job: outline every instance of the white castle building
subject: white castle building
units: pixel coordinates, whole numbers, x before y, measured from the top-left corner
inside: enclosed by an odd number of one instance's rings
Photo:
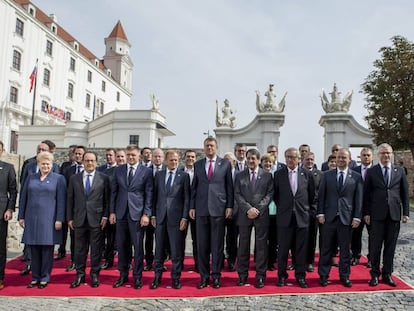
[[[0,38],[2,45],[0,52],[0,138],[4,143],[7,152],[20,153],[19,127],[34,125],[50,127],[54,125],[61,129],[69,122],[89,123],[113,110],[129,110],[131,105],[133,64],[129,55],[131,46],[119,21],[105,40],[106,51],[103,60],[97,57],[63,28],[58,22],[55,16],[46,14],[28,0],[0,0]],[[37,82],[32,84],[30,77],[34,70],[37,65]],[[48,136],[36,139],[36,144]]]

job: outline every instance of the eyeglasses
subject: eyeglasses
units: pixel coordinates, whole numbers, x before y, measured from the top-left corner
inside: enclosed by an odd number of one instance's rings
[[[285,158],[291,160],[299,158],[296,156],[285,156]]]

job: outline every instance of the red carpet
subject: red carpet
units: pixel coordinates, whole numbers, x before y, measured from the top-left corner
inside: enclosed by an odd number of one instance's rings
[[[345,288],[339,281],[338,268],[332,267],[330,283],[327,287],[320,287],[319,282],[319,277],[316,271],[307,275],[308,289],[301,289],[294,279],[294,271],[289,271],[288,285],[284,287],[276,287],[277,271],[268,271],[265,287],[261,289],[255,288],[255,273],[251,270],[247,285],[242,287],[235,286],[238,279],[237,272],[229,272],[224,269],[220,289],[214,289],[210,287],[200,290],[196,288],[199,281],[199,274],[192,271],[193,261],[191,257],[187,257],[185,261],[185,268],[181,278],[182,288],[177,290],[171,288],[170,270],[171,262],[167,262],[168,271],[163,274],[163,279],[160,287],[155,290],[148,289],[154,277],[153,272],[144,272],[143,277],[144,288],[136,290],[132,287],[133,279],[131,275],[127,285],[116,289],[111,286],[118,279],[119,273],[115,267],[101,272],[100,280],[101,284],[98,288],[91,288],[89,274],[86,279],[88,283],[75,289],[70,289],[69,286],[76,276],[76,271],[65,272],[65,268],[69,263],[67,258],[56,262],[52,273],[51,283],[43,290],[36,288],[29,289],[25,287],[31,282],[31,276],[20,276],[20,272],[26,264],[17,258],[9,262],[6,267],[5,288],[0,291],[0,296],[49,296],[62,297],[97,296],[121,298],[174,298],[197,297],[235,296],[254,295],[280,295],[319,294],[384,291],[397,290],[413,290],[414,288],[395,276],[393,277],[398,286],[394,288],[380,282],[378,286],[373,288],[368,286],[368,281],[370,277],[369,270],[365,267],[366,259],[361,257],[361,265],[352,267],[351,280],[353,284],[353,288]]]

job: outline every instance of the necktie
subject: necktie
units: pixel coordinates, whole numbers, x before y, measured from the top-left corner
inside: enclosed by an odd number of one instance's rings
[[[257,178],[256,177],[255,171],[252,171],[250,185],[250,187],[253,193],[255,191],[256,183]]]
[[[244,170],[244,167],[242,162],[239,162],[239,170],[242,171]]]
[[[80,173],[80,165],[76,165],[76,174]]]
[[[207,176],[210,181],[213,175],[213,164],[214,160],[208,160],[210,161],[208,169],[208,173]]]
[[[85,192],[88,196],[89,195],[91,188],[90,177],[92,176],[89,174],[86,175],[85,188]]]
[[[294,177],[295,171],[290,171],[289,174],[289,180],[292,193],[295,195],[296,191],[295,179]]]
[[[338,181],[338,191],[339,193],[342,189],[344,181],[344,175],[343,171],[340,171],[340,175]]]
[[[369,168],[365,167],[364,166],[363,171],[362,177],[364,181],[365,181],[367,170]]]
[[[129,186],[132,182],[132,181],[134,174],[134,169],[131,165],[128,175],[128,184]]]
[[[389,180],[388,167],[386,166],[384,166],[384,181],[386,186],[388,187]]]
[[[169,174],[166,184],[166,192],[168,195],[171,189],[172,181],[173,171],[170,171]]]

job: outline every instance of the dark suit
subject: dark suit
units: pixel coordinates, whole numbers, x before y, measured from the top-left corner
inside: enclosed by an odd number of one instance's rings
[[[409,192],[407,180],[404,170],[400,167],[392,165],[390,171],[390,178],[388,186],[385,183],[381,166],[378,164],[368,170],[364,184],[364,215],[370,216],[371,229],[370,240],[370,257],[372,266],[371,275],[378,278],[381,273],[380,268],[380,261],[382,245],[384,245],[383,254],[383,261],[382,276],[389,277],[393,271],[393,261],[400,228],[400,221],[402,216],[409,216]]]
[[[171,250],[172,267],[171,274],[172,279],[179,279],[181,275],[183,257],[183,248],[184,232],[180,230],[180,221],[188,218],[190,199],[190,179],[188,174],[177,169],[174,174],[175,175],[169,192],[167,192],[166,185],[166,175],[169,170],[162,170],[156,174],[154,184],[154,192],[153,215],[156,219],[155,236],[156,240],[155,259],[154,271],[156,276],[161,276],[163,271],[163,264],[165,256],[165,249],[166,237],[168,237]]]
[[[103,217],[108,218],[109,212],[110,185],[108,176],[102,173],[95,171],[89,195],[86,192],[84,182],[84,175],[87,173],[72,175],[70,179],[67,196],[67,221],[73,220],[74,236],[76,241],[74,259],[78,278],[85,278],[85,270],[88,251],[90,246],[91,266],[90,275],[98,275],[100,270],[100,263],[102,252],[104,233],[101,227],[101,222]]]
[[[0,280],[4,279],[5,268],[7,256],[7,244],[6,244],[8,225],[8,221],[4,221],[4,215],[7,210],[10,210],[14,212],[16,204],[17,190],[16,179],[16,175],[15,171],[14,166],[6,162],[0,161]]]
[[[191,201],[190,207],[195,210],[197,226],[196,225],[197,234],[198,260],[200,275],[202,280],[208,280],[210,275],[210,252],[212,257],[212,275],[213,279],[219,279],[221,275],[221,271],[223,260],[224,243],[225,211],[228,208],[233,208],[234,200],[232,173],[231,164],[226,160],[217,156],[214,165],[214,171],[211,180],[208,179],[206,168],[206,158],[198,160],[194,166],[194,174],[192,186]]]
[[[279,249],[278,254],[278,277],[285,279],[289,276],[286,271],[287,265],[288,255],[292,239],[295,238],[295,252],[296,256],[295,271],[296,280],[305,278],[305,267],[309,222],[310,216],[313,212],[314,206],[315,190],[314,181],[309,171],[299,167],[296,168],[297,172],[297,189],[295,194],[292,192],[289,181],[288,168],[284,167],[276,172],[274,176],[274,198],[277,208],[277,224]]]
[[[318,216],[324,215],[326,221],[322,226],[322,247],[318,270],[319,276],[328,278],[331,268],[331,261],[334,245],[339,245],[340,252],[339,273],[341,278],[348,279],[350,274],[350,244],[352,229],[351,224],[354,219],[362,220],[362,200],[363,188],[361,175],[354,171],[348,168],[347,174],[341,189],[338,189],[338,169],[329,170],[325,172],[320,185],[318,197]]]
[[[130,164],[125,164],[116,168],[112,180],[110,206],[110,213],[116,213],[116,238],[118,250],[118,268],[122,278],[128,277],[130,258],[130,251],[129,236],[134,247],[134,264],[133,275],[136,280],[142,278],[143,264],[143,237],[144,229],[140,224],[141,218],[144,214],[151,218],[152,212],[153,188],[153,178],[151,170],[139,164],[136,169],[134,175],[130,184],[128,184],[128,175],[127,170]]]
[[[239,209],[238,214],[239,235],[238,264],[237,270],[240,278],[247,279],[249,266],[251,233],[253,226],[255,230],[256,272],[256,279],[266,278],[266,273],[268,257],[268,248],[267,244],[269,220],[269,210],[268,206],[273,197],[273,181],[272,174],[260,168],[257,173],[257,181],[253,190],[250,184],[250,170],[245,170],[236,175],[234,190],[234,197]],[[260,212],[259,216],[254,219],[249,219],[247,213],[250,208],[257,208]]]

